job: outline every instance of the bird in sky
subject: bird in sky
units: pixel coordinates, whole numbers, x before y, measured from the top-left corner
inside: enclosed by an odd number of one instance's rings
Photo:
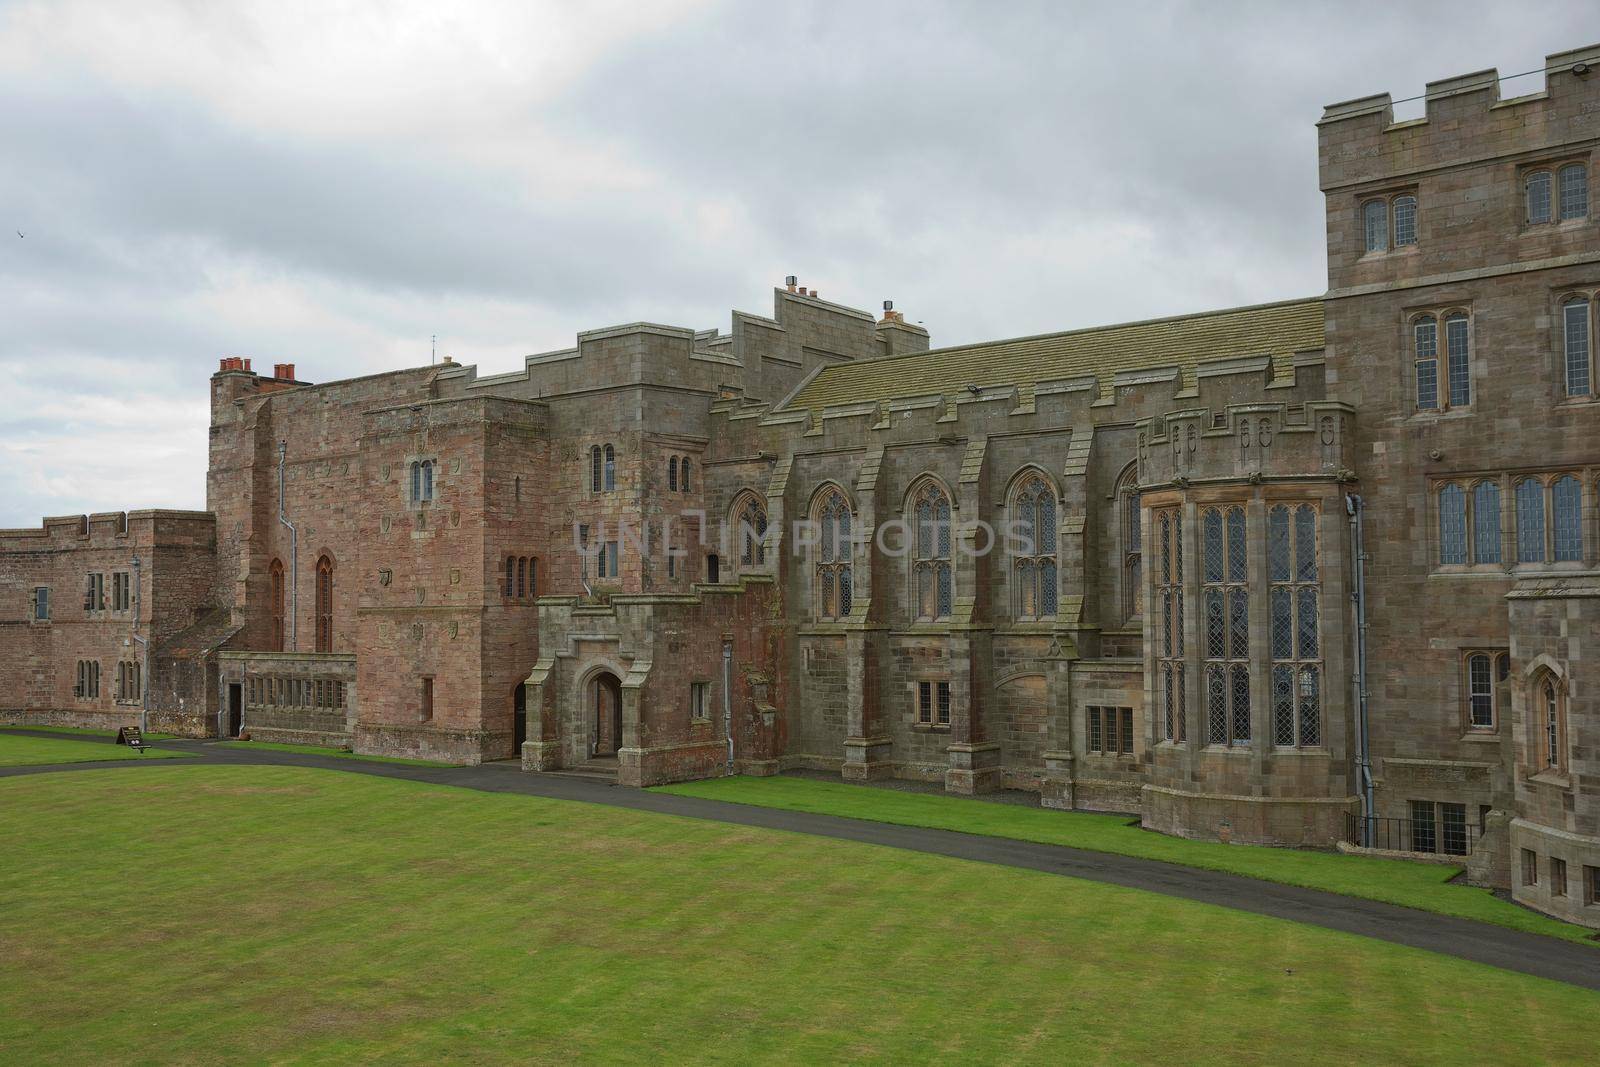
[[[16,232],[18,233],[19,238],[25,238],[25,236],[20,230]]]

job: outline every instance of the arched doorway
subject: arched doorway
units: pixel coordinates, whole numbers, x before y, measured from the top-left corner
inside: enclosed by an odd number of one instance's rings
[[[520,757],[523,745],[527,738],[526,689],[525,683],[519,683],[514,691],[513,704],[513,757]]]
[[[622,745],[622,693],[619,678],[608,672],[601,672],[595,676],[589,687],[590,723],[591,730],[589,751],[591,757],[615,757]]]

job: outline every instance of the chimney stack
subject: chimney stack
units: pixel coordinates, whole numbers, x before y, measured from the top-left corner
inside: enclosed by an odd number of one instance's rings
[[[785,277],[785,282],[788,292],[793,293],[797,292],[797,276],[791,275]]]
[[[295,365],[291,363],[276,363],[274,369],[274,378],[281,380],[293,381],[295,378]]]

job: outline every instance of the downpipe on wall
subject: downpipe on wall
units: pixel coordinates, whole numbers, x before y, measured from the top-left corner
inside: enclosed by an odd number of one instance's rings
[[[149,643],[147,638],[138,632],[141,617],[142,599],[142,560],[136,555],[131,562],[134,606],[131,639],[139,645],[141,650],[139,679],[140,683],[140,707],[141,713],[140,734],[148,734],[148,720],[149,702],[148,698],[149,676]]]
[[[281,524],[288,529],[290,536],[290,602],[289,651],[297,651],[298,593],[297,530],[286,514],[285,485],[286,441],[280,441],[278,469],[278,517]]]
[[[1365,587],[1365,566],[1368,558],[1364,550],[1363,527],[1363,500],[1358,494],[1347,494],[1346,498],[1355,568],[1355,581],[1352,595],[1356,626],[1356,646],[1354,683],[1358,708],[1358,745],[1357,766],[1363,794],[1362,846],[1373,848],[1375,806],[1373,777],[1371,768],[1369,702],[1367,679],[1367,621]]]
[[[727,737],[726,774],[730,777],[733,773],[735,753],[731,708],[731,676],[732,642],[725,638],[722,647],[722,656],[723,676],[722,680],[723,700],[723,716],[725,731]]]

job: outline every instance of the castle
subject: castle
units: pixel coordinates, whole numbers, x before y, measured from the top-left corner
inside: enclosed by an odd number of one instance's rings
[[[1503,100],[1494,70],[1429,84],[1424,118],[1395,122],[1388,94],[1329,106],[1317,126],[1327,228],[1328,292],[1303,300],[942,349],[894,310],[875,318],[790,282],[775,291],[771,317],[734,312],[730,333],[638,323],[579,334],[575,347],[528,357],[520,372],[489,377],[453,362],[319,384],[228,357],[213,376],[206,512],[139,511],[46,519],[40,529],[0,531],[0,714],[6,721],[107,725],[350,745],[357,751],[469,762],[518,758],[529,772],[587,769],[631,786],[796,768],[928,780],[956,793],[1026,789],[1052,808],[1137,812],[1147,828],[1190,837],[1449,857],[1538,910],[1600,927],[1600,369],[1595,366],[1600,250],[1590,188],[1600,136],[1600,45],[1548,56],[1543,91]]]

